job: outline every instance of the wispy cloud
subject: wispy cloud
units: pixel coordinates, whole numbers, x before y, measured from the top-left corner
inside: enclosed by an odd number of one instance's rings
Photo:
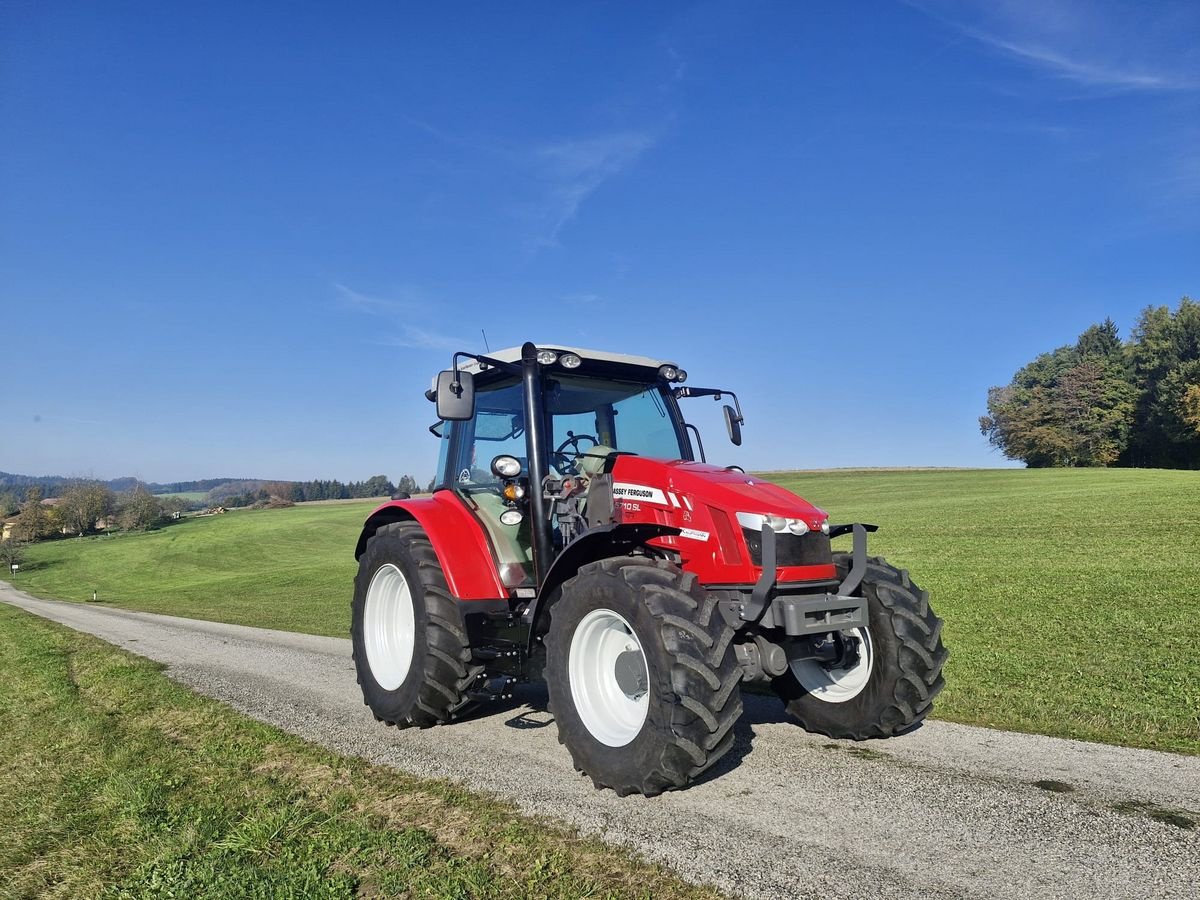
[[[984,43],[1048,70],[1052,74],[1088,87],[1110,88],[1136,90],[1190,90],[1196,87],[1195,82],[1165,73],[1133,70],[1111,61],[1073,58],[1052,48],[1034,43],[1020,43],[970,28],[963,28],[965,33]]]
[[[1161,202],[1168,204],[1176,204],[1184,200],[1189,215],[1194,221],[1196,217],[1195,208],[1195,200],[1200,197],[1200,151],[1187,149],[1198,145],[1194,138],[1191,144],[1184,143],[1185,149],[1178,150],[1168,158],[1158,174],[1149,178],[1149,184],[1155,198]]]
[[[566,303],[577,306],[594,306],[602,302],[604,298],[599,294],[591,292],[576,292],[563,295],[561,299]]]
[[[336,281],[333,285],[340,306],[360,312],[378,315],[389,315],[407,313],[419,308],[419,304],[415,302],[409,289],[403,289],[399,296],[386,298],[362,293]]]
[[[379,318],[383,323],[373,342],[378,344],[428,350],[452,350],[461,349],[468,344],[461,337],[441,333],[423,325],[421,321],[435,318],[444,305],[430,299],[417,289],[409,287],[401,288],[392,296],[381,296],[360,292],[341,283],[333,283],[339,308]]]
[[[1062,125],[1032,121],[999,120],[995,121],[982,120],[950,123],[948,127],[971,131],[979,131],[1018,136],[1028,136],[1060,140],[1069,138],[1075,135],[1075,129]]]
[[[611,124],[559,134],[541,140],[501,133],[481,133],[460,122],[442,122],[405,114],[401,117],[415,131],[439,143],[440,157],[453,157],[462,173],[461,182],[476,184],[462,205],[473,206],[471,221],[475,227],[497,213],[509,221],[502,224],[533,254],[558,245],[565,227],[577,219],[583,206],[604,184],[635,165],[666,133],[674,117],[677,93],[686,76],[687,62],[682,52],[665,36],[644,78],[616,96],[604,97],[592,112]],[[514,219],[520,223],[514,230],[509,223]]]
[[[531,242],[534,248],[557,246],[561,230],[577,216],[581,205],[605,182],[634,164],[640,156],[655,144],[656,138],[648,132],[625,131],[559,141],[535,148],[530,157],[539,180],[545,185],[545,195],[535,209],[542,226]]]
[[[410,125],[440,142],[449,151],[473,160],[471,166],[498,166],[505,177],[492,179],[492,185],[507,184],[514,188],[504,212],[524,223],[524,244],[534,252],[558,245],[560,233],[579,213],[581,207],[604,183],[636,163],[643,154],[657,143],[657,132],[650,129],[617,130],[566,137],[546,142],[519,142],[492,137],[468,136],[420,120],[410,119]]]
[[[672,46],[666,46],[666,52],[671,63],[670,80],[671,84],[678,83],[684,79],[687,69],[687,64],[681,53]]]
[[[70,424],[77,424],[103,427],[109,424],[105,422],[71,416],[52,414],[43,414],[39,413],[32,416],[33,423],[52,422],[56,422]]]
[[[1200,58],[1196,54],[1192,37],[1200,25],[1195,5],[1133,5],[1128,7],[1075,0],[977,0],[965,3],[948,3],[943,0],[905,0],[910,5],[989,48],[1045,74],[1089,89],[1108,91],[1194,91],[1200,89]]]
[[[399,334],[382,339],[377,342],[385,345],[417,349],[454,351],[463,349],[472,345],[478,341],[470,342],[461,337],[436,332],[420,327],[401,324]]]

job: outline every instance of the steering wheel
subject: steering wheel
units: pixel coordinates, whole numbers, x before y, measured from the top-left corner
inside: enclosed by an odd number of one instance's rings
[[[551,457],[552,464],[561,471],[568,471],[578,475],[579,473],[575,465],[575,458],[581,454],[580,441],[589,441],[592,446],[586,449],[600,445],[598,438],[585,434],[577,434],[568,430],[567,437],[554,451]],[[569,446],[573,452],[569,455],[565,452]]]

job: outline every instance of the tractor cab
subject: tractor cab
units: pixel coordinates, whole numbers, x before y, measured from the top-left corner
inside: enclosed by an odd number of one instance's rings
[[[662,460],[693,460],[694,453],[673,389],[687,374],[671,363],[646,358],[564,348],[538,350],[538,374],[532,389],[539,391],[541,428],[529,434],[524,381],[518,371],[521,347],[466,362],[459,371],[473,380],[474,414],[469,418],[440,421],[433,429],[440,437],[437,485],[457,493],[479,519],[495,548],[501,581],[509,588],[536,587],[532,525],[526,510],[534,483],[554,494],[579,494],[578,515],[586,516],[587,486],[622,454]],[[577,533],[572,516],[556,516],[551,509],[551,547],[555,557]],[[543,463],[535,479],[531,459]]]

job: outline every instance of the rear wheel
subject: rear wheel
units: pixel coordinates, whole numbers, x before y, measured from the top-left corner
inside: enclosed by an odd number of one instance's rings
[[[773,681],[773,687],[786,703],[787,710],[807,730],[838,738],[861,739],[892,736],[913,727],[930,712],[934,698],[944,686],[942,668],[948,654],[941,641],[942,622],[929,605],[927,593],[916,586],[905,571],[894,568],[880,558],[870,558],[861,589],[868,602],[868,626],[848,631],[844,638],[856,642],[856,653],[849,654],[849,663],[828,666],[811,659],[792,659],[788,672]],[[835,554],[839,576],[844,578],[850,566],[850,554]]]
[[[351,632],[355,665],[364,700],[377,718],[389,725],[414,725],[425,727],[447,721],[467,705],[465,692],[478,675],[478,666],[472,666],[467,636],[456,603],[448,590],[440,563],[424,531],[414,522],[400,522],[381,527],[367,544],[360,562],[351,609]]]
[[[560,742],[568,748],[577,769],[590,776],[597,787],[611,787],[619,794],[642,793],[650,796],[685,785],[727,752],[733,741],[733,724],[741,714],[740,672],[731,649],[733,632],[693,576],[664,561],[625,556],[591,563],[563,585],[561,598],[550,609],[546,670],[550,709],[556,717]]]

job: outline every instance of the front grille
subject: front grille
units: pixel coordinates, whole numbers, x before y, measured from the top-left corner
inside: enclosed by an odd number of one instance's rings
[[[803,566],[824,565],[833,563],[829,537],[821,532],[811,531],[800,536],[789,532],[775,533],[776,566]],[[750,555],[752,563],[757,566],[762,566],[762,533],[756,530],[744,528],[742,530]]]

